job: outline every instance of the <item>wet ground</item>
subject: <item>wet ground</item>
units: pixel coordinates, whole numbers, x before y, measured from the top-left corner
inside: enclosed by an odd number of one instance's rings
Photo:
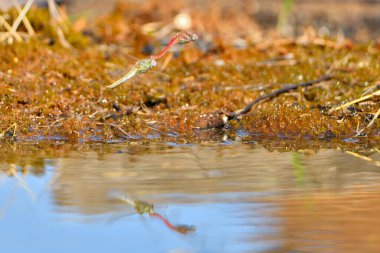
[[[380,242],[378,216],[380,208],[380,193],[379,174],[380,152],[375,149],[368,155],[373,161],[364,160],[347,151],[332,149],[305,149],[298,152],[285,152],[292,145],[279,142],[262,142],[219,141],[200,144],[158,143],[150,142],[106,145],[68,144],[57,143],[2,147],[1,158],[0,196],[1,210],[0,223],[2,228],[0,234],[1,250],[7,252],[163,252],[379,252]],[[112,192],[117,192],[135,201],[145,201],[154,205],[155,211],[162,217],[138,214],[131,206],[114,198]]]

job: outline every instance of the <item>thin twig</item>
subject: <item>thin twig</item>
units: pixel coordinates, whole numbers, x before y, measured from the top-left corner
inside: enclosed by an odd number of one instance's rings
[[[300,87],[307,87],[321,82],[330,80],[332,79],[332,75],[326,75],[317,79],[297,84],[292,84],[285,87],[281,89],[276,90],[272,92],[259,97],[249,104],[243,109],[234,112],[229,115],[228,116],[228,120],[236,119],[239,116],[246,114],[251,110],[253,106],[264,100],[271,99],[281,94],[286,93],[290,91],[298,89]]]

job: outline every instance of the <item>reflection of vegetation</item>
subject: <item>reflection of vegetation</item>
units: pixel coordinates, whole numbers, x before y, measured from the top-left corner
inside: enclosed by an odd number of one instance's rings
[[[32,174],[36,176],[39,176],[44,175],[45,171],[45,166],[46,166],[44,158],[29,159],[25,159],[25,157],[18,159],[15,160],[16,163],[9,163],[10,159],[6,159],[7,165],[5,166],[0,166],[0,172],[4,173],[9,176],[14,176],[16,172],[17,173],[21,173],[23,175]]]
[[[184,225],[182,224],[178,225],[174,225],[169,222],[169,220],[158,213],[154,210],[154,205],[142,200],[133,200],[124,196],[121,194],[115,193],[117,194],[112,194],[114,198],[116,198],[132,206],[138,214],[142,215],[145,214],[149,214],[151,218],[152,217],[156,217],[160,219],[168,228],[179,233],[184,234],[190,233],[195,231],[196,227],[192,225]]]
[[[195,232],[196,228],[195,226],[191,225],[186,225],[182,224],[178,225],[173,225],[164,217],[161,214],[157,213],[153,213],[149,215],[152,217],[157,217],[164,222],[165,225],[170,229],[177,232],[182,234],[186,234],[190,233]]]
[[[289,31],[289,15],[293,4],[293,0],[283,0],[282,5],[280,12],[278,16],[277,27],[277,31],[283,35],[290,35],[288,29]]]
[[[156,211],[154,211],[154,206],[151,204],[147,202],[139,200],[133,200],[121,194],[117,193],[113,193],[112,196],[112,197],[124,202],[128,204],[134,208],[137,213],[141,215],[144,214],[152,214]]]
[[[296,182],[299,184],[303,184],[304,182],[304,173],[305,169],[301,162],[300,155],[299,153],[295,152],[293,153],[292,154],[292,163],[294,171],[295,176],[296,178]]]
[[[3,173],[9,176],[15,176],[15,173],[20,173],[23,175],[32,174],[36,176],[40,176],[45,174],[46,162],[46,157],[43,156],[44,152],[43,151],[40,157],[37,152],[36,154],[37,156],[30,155],[26,156],[21,155],[21,157],[19,153],[6,153],[8,152],[2,153],[1,151],[0,158],[1,161],[0,166],[0,173]]]
[[[11,144],[5,141],[1,142],[0,140],[0,173],[3,173],[9,176],[14,176],[14,173],[25,175],[31,174],[35,176],[42,176],[45,174],[46,168],[49,163],[49,158],[58,158],[66,155],[68,150],[72,150],[75,148],[71,145],[59,145],[54,143],[48,142],[43,143],[45,144],[37,144],[29,145],[24,143],[20,145],[18,142],[12,142]]]
[[[369,162],[367,163],[372,164],[378,167],[380,167],[380,161],[372,159],[372,158],[365,155],[360,154],[355,152],[350,151],[346,151],[344,152],[355,157],[363,160]],[[375,151],[379,154],[380,154],[380,150],[375,148],[374,151]]]
[[[10,177],[14,178],[15,179],[11,181],[13,181],[29,195],[31,200],[36,200],[36,195],[30,187],[25,179],[25,171],[20,175],[15,164],[9,164],[5,169],[0,165],[0,175],[3,173]],[[12,201],[13,195],[12,191],[11,191],[6,198],[6,200],[2,203],[0,203],[0,220],[4,215],[8,207],[10,202]],[[12,189],[15,190],[15,188]]]

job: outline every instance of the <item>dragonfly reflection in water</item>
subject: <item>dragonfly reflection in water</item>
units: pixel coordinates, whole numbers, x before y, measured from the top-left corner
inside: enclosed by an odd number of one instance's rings
[[[165,217],[155,211],[154,206],[154,205],[145,201],[139,200],[134,200],[130,198],[129,198],[122,194],[117,192],[113,192],[109,195],[113,198],[126,203],[132,207],[133,207],[136,212],[140,215],[148,214],[151,218],[155,217],[161,220],[165,225],[165,226],[174,231],[182,234],[186,234],[190,233],[195,232],[196,228],[194,225],[186,225],[184,224],[174,225]]]

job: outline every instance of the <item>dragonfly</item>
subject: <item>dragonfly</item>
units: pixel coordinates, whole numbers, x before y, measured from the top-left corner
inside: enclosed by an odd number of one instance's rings
[[[152,58],[147,58],[149,59],[145,59],[137,60],[137,61],[129,72],[119,79],[111,84],[106,87],[111,89],[116,87],[135,76],[148,72],[151,69],[157,65],[157,64],[156,60]]]
[[[180,225],[173,225],[167,218],[163,216],[159,213],[155,211],[154,206],[154,205],[145,201],[141,200],[134,200],[130,198],[127,197],[119,192],[111,192],[111,197],[126,203],[135,209],[136,213],[140,215],[148,214],[151,218],[155,217],[162,221],[166,227],[173,231],[183,234],[186,234],[191,233],[196,231],[196,227],[192,225],[178,224]]]
[[[119,192],[110,192],[110,197],[126,203],[135,209],[136,213],[141,214],[139,215],[147,214],[151,214],[155,213],[154,206],[154,205],[149,203],[145,201],[139,200],[134,200],[126,196]]]
[[[137,61],[131,70],[121,78],[106,87],[111,89],[116,87],[130,79],[134,77],[147,72],[151,69],[157,65],[156,59],[158,59],[162,57],[172,46],[177,45],[182,45],[198,39],[198,35],[194,33],[188,32],[184,32],[184,31],[176,34],[171,40],[168,45],[162,52],[157,55],[150,56],[150,58],[146,59],[137,60]]]
[[[153,59],[157,59],[161,58],[164,54],[168,52],[172,46],[173,47],[175,45],[181,45],[186,44],[190,42],[195,41],[199,38],[197,34],[191,32],[187,32],[183,31],[178,33],[174,36],[172,38],[168,44],[159,54],[151,56],[150,58]]]

